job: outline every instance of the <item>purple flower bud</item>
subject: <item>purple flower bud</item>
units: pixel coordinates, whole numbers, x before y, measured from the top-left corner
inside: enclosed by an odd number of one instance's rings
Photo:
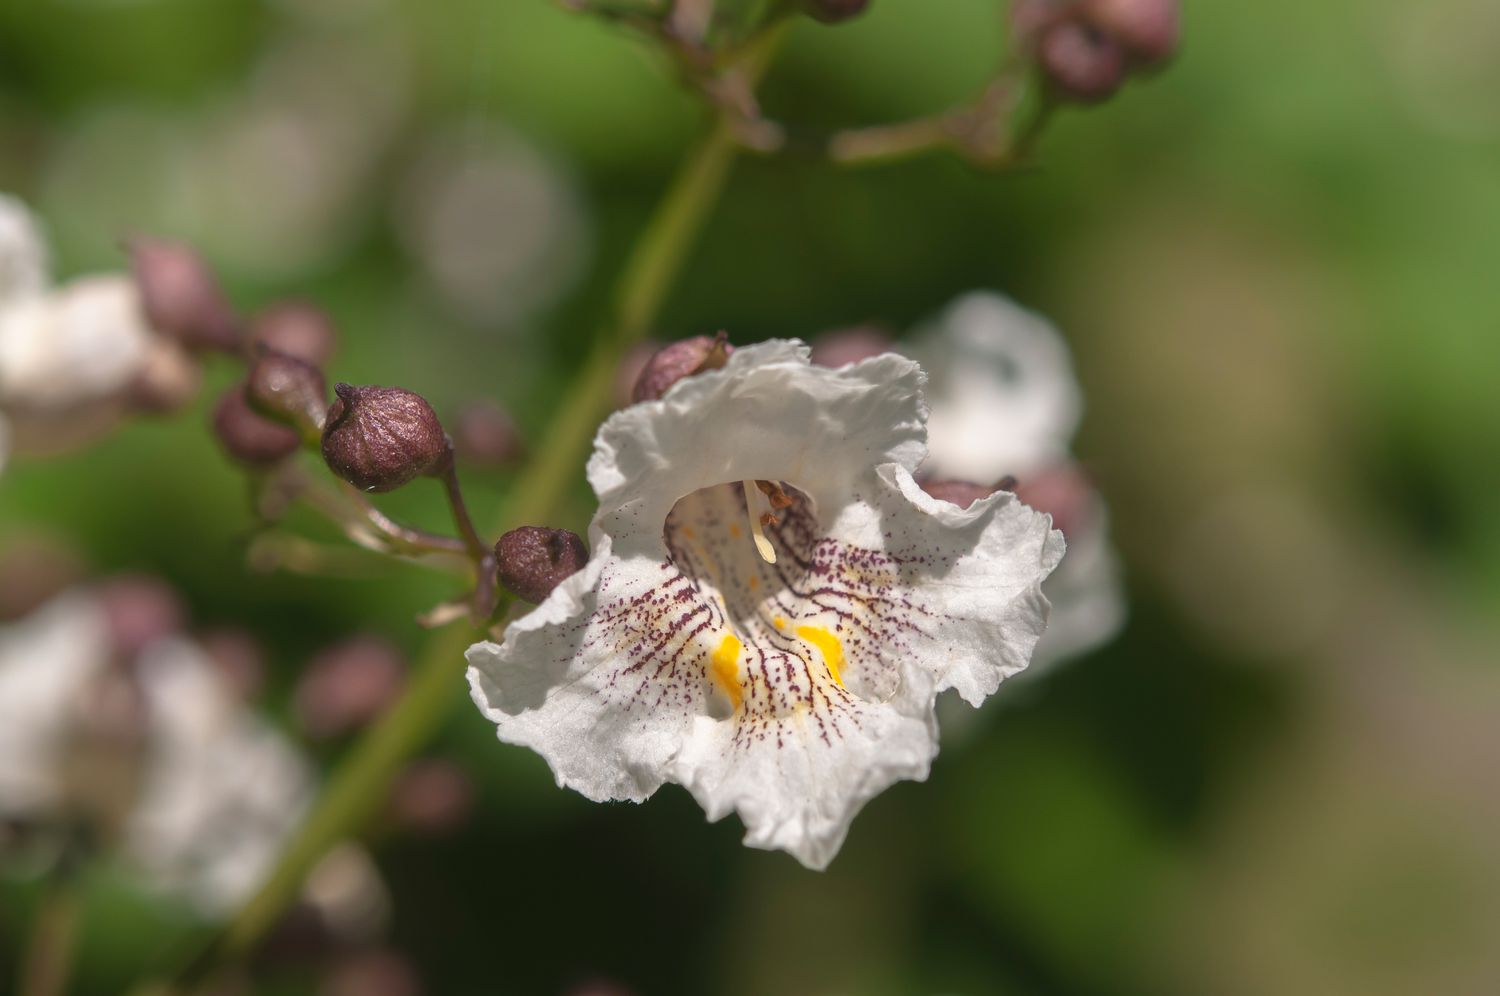
[[[1008,11],[1012,43],[1015,48],[1026,53],[1034,53],[1045,33],[1061,20],[1073,15],[1077,0],[1013,0]]]
[[[714,336],[701,335],[676,341],[661,348],[647,362],[635,384],[633,398],[635,402],[659,399],[676,383],[683,378],[702,371],[722,368],[733,351],[725,333],[721,332]]]
[[[240,339],[239,325],[214,274],[197,252],[180,243],[150,238],[137,238],[129,243],[133,273],[140,292],[143,310],[150,325],[161,332],[174,337],[190,349],[231,352],[237,349]]]
[[[515,422],[505,410],[493,402],[474,402],[461,409],[454,421],[453,443],[458,456],[466,462],[488,467],[503,467],[513,464],[523,456],[525,448]]]
[[[316,367],[325,367],[337,348],[337,332],[325,312],[310,303],[299,301],[284,301],[272,305],[254,317],[250,331],[250,344],[252,349],[262,346],[302,360]]]
[[[1165,61],[1175,52],[1180,36],[1180,6],[1178,0],[1082,0],[1083,15],[1088,22],[1120,43],[1132,59],[1143,65],[1152,65]]]
[[[177,593],[163,581],[146,575],[122,575],[103,582],[98,589],[98,598],[108,624],[112,642],[122,659],[131,660],[152,643],[182,630],[187,614]]]
[[[1093,484],[1077,465],[1065,462],[1027,476],[1014,490],[1021,501],[1034,509],[1052,515],[1053,526],[1070,538],[1088,519],[1095,493]]]
[[[808,15],[821,22],[830,24],[850,19],[862,13],[869,6],[869,0],[803,0],[802,7]]]
[[[830,330],[815,337],[811,344],[811,359],[815,364],[832,368],[840,367],[892,351],[894,344],[890,336],[875,326],[855,326],[849,328]]]
[[[566,530],[525,525],[504,534],[495,546],[499,580],[505,587],[523,600],[533,603],[541,603],[559,583],[582,568],[588,561],[587,547],[578,535]]]
[[[275,421],[294,426],[306,433],[315,434],[322,429],[328,409],[324,376],[317,367],[286,354],[260,347],[258,356],[251,367],[246,384],[246,397],[252,407],[261,414]]]
[[[296,430],[268,419],[251,408],[246,395],[246,385],[240,384],[228,390],[220,399],[214,410],[213,425],[215,433],[225,450],[233,458],[250,466],[265,466],[278,462],[294,453],[300,447],[301,439]]]
[[[1115,92],[1124,81],[1128,69],[1125,51],[1118,41],[1093,26],[1073,20],[1064,20],[1049,28],[1040,39],[1038,62],[1053,90],[1059,97],[1081,103],[1090,103],[1104,100]]]
[[[452,831],[466,820],[473,808],[474,786],[466,774],[453,763],[442,759],[433,758],[413,762],[400,773],[391,787],[388,806],[392,819],[404,829],[421,834],[438,835]]]
[[[342,735],[375,719],[399,697],[404,678],[404,658],[394,646],[380,637],[360,635],[321,651],[309,664],[294,690],[293,708],[300,725],[311,738],[324,739]]]
[[[358,951],[345,955],[330,971],[319,990],[320,996],[421,996],[423,988],[415,969],[410,961],[394,951],[376,948]]]
[[[988,486],[960,480],[924,480],[918,482],[920,487],[933,498],[949,502],[962,508],[967,508],[975,502],[992,494],[998,489],[993,486]]]
[[[357,387],[342,383],[335,385],[337,399],[329,409],[322,437],[322,454],[333,472],[365,492],[393,491],[419,476],[442,473],[452,456],[445,430],[428,402],[419,395],[401,388],[367,386]]]
[[[212,660],[225,684],[241,701],[250,702],[258,698],[264,686],[266,666],[264,654],[258,641],[247,631],[234,628],[223,628],[209,631],[199,635],[198,642]]]

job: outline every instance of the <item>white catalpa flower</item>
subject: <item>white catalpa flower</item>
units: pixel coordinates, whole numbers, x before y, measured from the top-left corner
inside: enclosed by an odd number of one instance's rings
[[[150,886],[185,898],[208,916],[220,915],[234,908],[258,886],[311,800],[311,769],[284,739],[242,707],[201,648],[183,638],[168,637],[151,644],[129,667],[116,660],[105,611],[91,592],[65,592],[22,621],[0,628],[0,820],[48,826],[67,820],[81,783],[91,782],[93,792],[123,793],[121,853]],[[118,687],[124,675],[138,692],[144,723],[138,771],[122,785],[100,786],[98,771],[80,770],[79,740],[99,725],[100,690]],[[108,763],[96,754],[87,763]]]
[[[643,800],[668,780],[686,786],[713,821],[738,811],[750,846],[787,850],[811,868],[828,865],[862,804],[899,779],[923,779],[937,750],[935,696],[952,687],[974,706],[1027,664],[1048,612],[1039,584],[1062,556],[1062,537],[1012,495],[1002,492],[962,510],[922,493],[911,475],[924,456],[923,373],[914,362],[891,354],[836,370],[812,366],[800,343],[773,341],[738,349],[723,368],[684,378],[657,401],[643,402],[612,415],[599,432],[587,475],[601,502],[590,531],[592,558],[535,609],[507,628],[503,644],[478,643],[469,650],[472,696],[505,741],[534,748],[548,761],[559,783],[595,800]]]
[[[36,220],[25,204],[13,196],[0,194],[0,306],[42,292],[50,279],[47,247]]]
[[[53,417],[110,402],[146,370],[157,337],[147,324],[135,282],[125,273],[83,277],[58,286],[49,286],[46,245],[34,216],[18,199],[0,194],[0,407],[17,417]]]
[[[1067,554],[1043,587],[1053,607],[1048,628],[1035,653],[1038,666],[1086,652],[1113,637],[1125,619],[1118,561],[1108,541],[1107,514],[1103,502],[1074,464],[1069,449],[1082,413],[1082,400],[1065,341],[1044,318],[993,292],[973,292],[956,299],[933,324],[916,334],[910,351],[930,373],[929,460],[921,467],[925,479],[950,479],[992,485],[1009,475],[1016,478],[1021,499],[1050,515],[1067,537]]]

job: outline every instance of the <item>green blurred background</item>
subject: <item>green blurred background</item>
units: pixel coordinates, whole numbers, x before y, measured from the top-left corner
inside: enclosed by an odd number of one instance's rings
[[[1500,339],[1500,10],[1489,0],[1268,0],[1259,4],[1189,3],[1177,63],[1096,110],[1064,112],[1042,142],[1037,170],[984,174],[942,156],[848,171],[796,157],[742,162],[663,314],[660,339],[726,328],[737,342],[872,321],[903,329],[969,288],[996,288],[1053,317],[1071,342],[1089,407],[1078,449],[1108,499],[1127,571],[1131,621],[1112,645],[1046,675],[1009,684],[939,757],[928,784],[901,784],[869,805],[828,873],[741,847],[733,820],[709,827],[685,792],[671,786],[645,806],[597,806],[555,788],[540,758],[500,744],[459,688],[440,745],[477,780],[481,802],[469,826],[446,840],[385,839],[377,853],[396,900],[390,936],[434,993],[562,993],[601,978],[638,994],[1392,994],[1500,992]],[[0,5],[0,187],[32,202],[50,226],[61,275],[120,267],[119,237],[135,230],[183,236],[203,247],[244,309],[295,293],[329,308],[344,334],[333,377],[418,389],[444,413],[478,397],[501,400],[535,439],[606,310],[609,282],[702,116],[640,42],[541,0],[40,0]],[[0,540],[44,530],[69,538],[99,570],[150,569],[180,586],[200,623],[242,622],[264,637],[277,662],[268,708],[279,716],[300,662],[351,630],[374,630],[413,650],[423,635],[410,620],[454,587],[419,568],[377,566],[366,578],[320,579],[246,570],[247,488],[205,431],[211,389],[191,414],[136,424],[80,455],[15,463],[0,480]],[[870,15],[835,29],[800,23],[764,92],[774,115],[808,124],[881,121],[943,107],[972,93],[1004,47],[994,0],[875,0]],[[184,913],[106,880],[94,884],[77,992],[107,993],[191,926]],[[8,884],[0,901],[0,978],[10,979],[32,894]],[[479,471],[465,476],[480,521],[493,521],[508,478]],[[307,966],[266,961],[256,991],[311,992]],[[391,495],[390,511],[441,526],[436,487]],[[581,526],[589,511],[580,471],[576,500],[551,523]]]

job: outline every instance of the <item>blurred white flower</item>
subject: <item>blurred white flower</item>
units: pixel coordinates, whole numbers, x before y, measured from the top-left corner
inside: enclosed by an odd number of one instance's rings
[[[118,815],[120,855],[152,887],[184,898],[208,916],[226,914],[258,886],[311,800],[311,769],[283,738],[244,708],[208,656],[196,644],[175,635],[155,640],[132,661],[119,661],[106,611],[90,589],[74,589],[57,597],[21,621],[0,627],[0,819],[53,828],[98,809],[102,792],[125,811]],[[120,698],[122,690],[134,696],[140,707],[134,714]]]
[[[47,285],[49,278],[49,263],[47,246],[36,219],[24,203],[10,195],[0,194],[0,306],[39,292]]]
[[[1125,607],[1117,559],[1108,541],[1107,514],[1102,501],[1073,462],[1069,449],[1082,414],[1082,400],[1065,341],[1047,320],[994,292],[974,292],[961,296],[914,337],[908,350],[929,371],[929,456],[921,471],[925,479],[962,480],[990,487],[1008,475],[1018,479],[1017,495],[1037,509],[1048,512],[1067,538],[1067,554],[1042,589],[1053,605],[1048,627],[1036,651],[1035,663],[1039,666],[1089,651],[1113,637],[1123,623]]]
[[[493,124],[457,127],[429,139],[406,176],[396,214],[399,238],[437,298],[464,319],[477,324],[511,324],[549,303],[580,274],[590,242],[587,219],[575,181],[562,164],[510,129]]]
[[[975,707],[1026,664],[1047,617],[1040,584],[1061,556],[1061,537],[1012,495],[1000,492],[962,510],[924,494],[911,477],[924,454],[923,374],[914,362],[892,354],[835,370],[810,365],[806,346],[775,340],[738,349],[722,368],[683,378],[660,398],[617,411],[600,429],[588,475],[601,503],[590,530],[593,557],[535,609],[507,628],[503,644],[479,643],[469,649],[472,694],[504,741],[534,748],[548,761],[559,783],[596,800],[643,800],[667,780],[686,786],[712,820],[738,811],[750,846],[787,850],[810,868],[828,865],[862,804],[899,779],[924,779],[936,750],[935,696],[952,687]]]

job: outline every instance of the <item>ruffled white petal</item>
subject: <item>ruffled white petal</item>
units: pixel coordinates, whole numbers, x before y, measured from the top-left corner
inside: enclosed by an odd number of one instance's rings
[[[22,620],[0,628],[0,817],[24,818],[54,809],[60,802],[60,786],[57,771],[63,740],[86,682],[109,657],[108,626],[96,602],[80,592],[58,597]]]
[[[153,334],[144,321],[136,288],[131,278],[122,274],[81,278],[48,293],[27,297],[0,309],[0,404],[43,411],[61,410],[102,399],[121,390],[145,367]]]
[[[862,803],[897,779],[924,777],[937,748],[933,703],[938,689],[955,686],[976,702],[1023,665],[1044,624],[1047,605],[1037,588],[1062,551],[1045,518],[1002,495],[964,512],[926,497],[910,478],[923,456],[922,372],[910,361],[890,354],[836,370],[811,367],[801,344],[774,342],[738,349],[724,369],[688,377],[660,399],[616,413],[600,431],[588,475],[600,497],[590,564],[507,630],[503,644],[479,643],[469,652],[471,690],[503,740],[532,747],[546,758],[560,782],[594,799],[643,799],[667,779],[686,785],[712,819],[739,812],[752,846],[786,849],[813,868],[827,865]],[[756,481],[786,488],[773,512]]]
[[[312,770],[285,739],[239,705],[201,649],[183,640],[170,638],[148,649],[136,664],[149,726],[141,789],[126,821],[123,854],[151,887],[186,898],[208,915],[223,914],[244,900],[260,882],[311,801]],[[96,599],[85,591],[64,593],[21,622],[0,628],[0,816],[51,823],[69,805],[62,767],[92,682],[109,676],[113,667],[107,621]]]
[[[928,476],[989,483],[1065,456],[1082,413],[1082,402],[1065,342],[1049,322],[997,293],[973,292],[956,299],[926,330],[919,332],[910,350],[928,372],[930,383],[927,395],[933,410],[929,421],[928,460],[923,469]]]
[[[36,218],[23,202],[13,196],[0,194],[0,307],[15,300],[41,292],[47,286],[49,269],[47,247]]]
[[[125,853],[158,889],[186,897],[210,916],[227,913],[249,896],[268,873],[288,836],[295,830],[310,803],[313,782],[309,766],[284,739],[240,706],[199,647],[175,638],[150,647],[138,665],[151,716],[151,743],[142,793],[126,828]]]

